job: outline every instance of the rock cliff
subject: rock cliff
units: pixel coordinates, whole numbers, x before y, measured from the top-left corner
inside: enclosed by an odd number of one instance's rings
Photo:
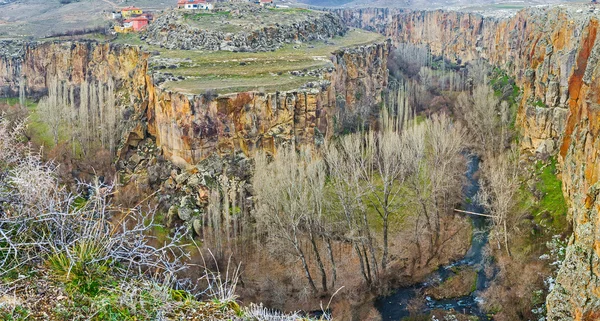
[[[437,11],[423,12],[407,12],[385,9],[343,10],[336,11],[344,21],[351,25],[378,31],[388,36],[395,42],[406,42],[428,44],[433,52],[458,61],[465,61],[482,58],[507,70],[523,89],[518,116],[522,137],[522,148],[533,151],[558,153],[562,169],[563,191],[570,204],[569,214],[574,230],[567,249],[567,254],[553,290],[547,299],[548,320],[597,320],[600,316],[600,201],[598,197],[600,190],[600,138],[600,69],[597,62],[600,57],[600,43],[597,39],[599,16],[597,9],[582,4],[550,8],[533,8],[522,11],[510,18],[500,20],[467,13]]]
[[[119,105],[126,121],[127,132],[123,152],[149,135],[153,136],[166,155],[179,162],[196,163],[215,152],[223,154],[239,150],[249,154],[258,149],[263,149],[273,152],[279,144],[293,142],[319,142],[332,133],[336,106],[341,95],[348,108],[364,102],[353,93],[358,90],[364,93],[363,97],[377,97],[371,103],[377,103],[387,80],[386,58],[391,44],[383,43],[335,52],[332,57],[335,68],[324,76],[325,80],[319,87],[293,91],[269,93],[245,92],[208,99],[202,95],[188,95],[167,91],[156,85],[148,69],[148,54],[133,46],[84,42],[13,43],[5,42],[0,47],[13,49],[6,51],[0,60],[0,88],[5,94],[18,93],[20,83],[24,83],[26,92],[32,96],[44,94],[51,79],[66,81],[76,86],[85,81],[95,81],[106,83],[111,77],[116,85]]]

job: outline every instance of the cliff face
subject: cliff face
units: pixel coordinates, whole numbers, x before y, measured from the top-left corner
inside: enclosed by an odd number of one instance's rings
[[[154,137],[167,156],[193,164],[215,152],[222,153],[241,151],[250,154],[259,148],[273,152],[278,145],[288,142],[307,143],[320,142],[332,133],[336,104],[342,96],[349,108],[361,102],[353,92],[359,89],[368,97],[375,97],[374,104],[379,100],[387,78],[386,59],[391,44],[383,43],[334,53],[334,71],[325,75],[326,80],[321,87],[297,91],[265,94],[248,92],[224,96],[208,101],[202,96],[194,96],[166,91],[155,85],[148,71],[148,55],[135,47],[93,43],[56,43],[35,44],[9,44],[15,49],[0,58],[0,88],[6,93],[18,93],[21,78],[29,95],[43,94],[52,78],[78,85],[87,80],[105,83],[111,78],[116,82],[119,106],[123,112],[134,110],[126,119],[129,130],[126,139],[127,143],[134,144],[149,134]]]
[[[465,13],[435,11],[431,12],[403,12],[392,10],[370,9],[338,12],[344,21],[355,26],[377,30],[390,37],[393,41],[428,44],[434,53],[461,61],[483,58],[509,71],[524,91],[517,119],[523,136],[522,149],[547,152],[557,151],[562,167],[563,190],[570,204],[569,214],[574,226],[574,234],[570,240],[565,261],[559,273],[556,285],[547,300],[549,320],[597,320],[600,316],[600,210],[599,154],[600,150],[600,70],[597,66],[600,55],[600,43],[597,39],[598,17],[589,7],[582,5],[548,9],[534,8],[520,12],[510,19],[498,20]]]
[[[289,142],[318,144],[333,133],[334,117],[338,111],[336,107],[341,97],[348,109],[363,103],[378,103],[381,98],[381,91],[387,84],[387,70],[386,65],[390,44],[384,43],[336,52],[333,56],[334,71],[325,75],[328,85],[300,91],[269,93],[248,92],[222,96],[212,101],[208,101],[202,96],[191,96],[168,92],[155,88],[149,104],[150,133],[156,136],[158,144],[170,155],[182,158],[188,162],[194,163],[206,157],[212,152],[227,153],[238,149],[250,155],[256,150],[262,149],[273,152],[278,145]],[[361,97],[374,97],[375,101],[365,102],[354,94],[359,91],[365,93]]]

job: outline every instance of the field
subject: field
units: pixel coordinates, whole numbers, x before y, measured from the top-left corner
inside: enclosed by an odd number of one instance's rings
[[[238,4],[234,5],[219,4],[220,11],[213,13],[186,13],[182,16],[186,24],[201,29],[206,29],[228,33],[234,33],[263,28],[267,26],[282,25],[290,25],[312,19],[325,13],[320,11],[315,11],[297,8],[264,8],[249,4]]]
[[[342,48],[363,45],[384,40],[382,35],[358,29],[348,31],[347,36],[334,38],[327,42],[320,41],[298,44],[288,44],[276,51],[247,53],[224,51],[209,52],[205,51],[169,50],[148,45],[144,43],[134,35],[121,35],[113,42],[140,45],[150,51],[158,51],[160,55],[153,58],[151,65],[155,68],[173,63],[178,67],[164,71],[177,76],[182,76],[186,80],[178,81],[168,81],[162,86],[175,91],[193,94],[200,94],[210,89],[215,89],[219,93],[226,93],[242,91],[263,89],[268,91],[277,90],[281,91],[295,89],[308,82],[318,80],[317,76],[294,76],[289,73],[295,71],[303,72],[324,67],[331,66],[330,57],[331,53]]]
[[[193,94],[200,94],[208,90],[214,89],[219,93],[226,93],[262,89],[271,91],[276,90],[281,91],[295,89],[308,82],[319,79],[317,74],[307,75],[309,71],[325,67],[332,66],[330,59],[331,53],[342,48],[351,47],[373,43],[384,39],[382,35],[357,29],[353,29],[348,32],[346,36],[333,38],[326,43],[322,41],[317,41],[299,44],[287,44],[277,51],[247,53],[224,51],[209,52],[203,51],[169,50],[143,44],[139,39],[132,35],[119,36],[114,42],[141,45],[147,50],[160,52],[159,56],[153,57],[151,64],[156,70],[158,66],[171,67],[165,71],[175,76],[181,76],[186,79],[179,81],[169,81],[162,85],[170,90]],[[292,71],[298,71],[301,75],[291,75]]]

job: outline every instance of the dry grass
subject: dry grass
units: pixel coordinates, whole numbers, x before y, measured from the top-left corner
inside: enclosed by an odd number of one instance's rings
[[[219,51],[212,52],[188,50],[169,50],[143,44],[136,35],[121,35],[113,42],[137,45],[141,45],[147,50],[157,52],[161,55],[152,58],[151,66],[165,65],[169,67],[170,61],[179,61],[177,68],[167,70],[171,75],[187,77],[184,81],[166,82],[163,86],[169,89],[186,93],[199,94],[209,89],[217,89],[219,93],[235,92],[261,89],[281,91],[295,89],[308,82],[316,80],[316,77],[308,77],[291,76],[290,71],[299,71],[304,72],[333,65],[330,59],[332,53],[343,48],[354,47],[383,41],[384,37],[379,34],[357,29],[353,29],[343,37],[335,37],[328,42],[316,41],[300,44],[287,44],[280,49],[272,52],[241,52]]]
[[[55,33],[78,29],[91,28],[104,25],[106,21],[102,14],[106,10],[110,11],[111,6],[104,1],[96,0],[82,0],[79,2],[63,5],[59,4],[59,0],[25,0],[15,2],[4,6],[0,6],[0,38],[29,36],[42,37],[50,35]]]
[[[165,88],[173,91],[185,93],[200,94],[210,89],[214,89],[220,94],[232,93],[248,91],[262,91],[269,92],[290,90],[299,88],[308,82],[318,80],[314,77],[294,77],[287,75],[274,75],[272,76],[267,76],[248,78],[196,78],[175,82],[169,82],[164,85]]]
[[[216,7],[222,10],[211,13],[187,13],[182,16],[187,24],[200,29],[207,29],[233,33],[243,31],[255,30],[266,27],[280,25],[290,25],[303,22],[314,18],[324,14],[324,12],[295,8],[279,9],[262,7],[262,9],[252,4],[236,3],[234,7],[220,4]]]

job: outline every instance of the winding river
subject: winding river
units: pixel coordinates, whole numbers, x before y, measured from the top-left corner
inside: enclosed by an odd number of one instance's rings
[[[409,309],[409,302],[418,296],[421,290],[434,283],[441,283],[453,275],[451,268],[469,267],[475,270],[478,274],[476,290],[467,296],[441,300],[435,300],[426,296],[426,303],[421,313],[427,313],[433,310],[453,310],[460,313],[478,316],[480,320],[488,320],[487,316],[479,307],[479,299],[478,294],[488,286],[487,277],[485,271],[486,266],[492,264],[483,254],[483,250],[488,241],[489,227],[486,218],[479,216],[470,216],[473,226],[473,234],[471,246],[464,258],[452,264],[440,268],[428,276],[425,282],[408,287],[397,289],[392,295],[378,298],[375,302],[375,306],[381,315],[383,320],[398,320],[410,316]],[[476,174],[479,168],[480,159],[475,156],[468,156],[467,183],[464,189],[465,200],[463,206],[466,211],[484,213],[484,208],[472,201],[479,190],[479,182]]]

